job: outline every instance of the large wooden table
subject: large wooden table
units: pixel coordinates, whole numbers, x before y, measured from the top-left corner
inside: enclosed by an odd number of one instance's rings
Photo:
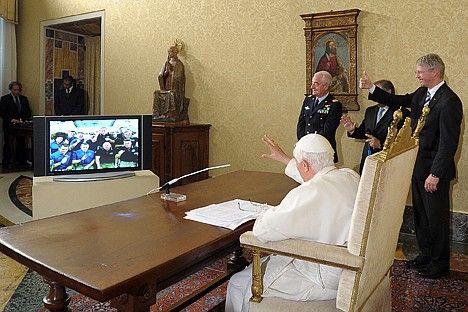
[[[52,311],[60,311],[66,308],[70,300],[64,287],[72,289],[101,302],[112,300],[112,304],[121,311],[145,311],[155,303],[156,292],[191,274],[210,263],[239,249],[238,237],[244,232],[251,229],[253,222],[245,224],[234,231],[183,219],[186,211],[204,206],[237,198],[276,205],[297,183],[282,174],[246,171],[240,171],[175,188],[174,192],[187,195],[187,200],[179,203],[162,201],[159,193],[77,212],[30,222],[0,229],[0,251],[43,276],[50,289],[49,294],[43,300],[46,308]]]

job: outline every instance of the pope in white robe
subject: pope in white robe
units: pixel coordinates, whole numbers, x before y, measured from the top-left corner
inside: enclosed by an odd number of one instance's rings
[[[359,175],[351,169],[337,169],[333,163],[333,149],[325,138],[317,134],[310,134],[303,137],[296,145],[292,159],[284,153],[274,141],[265,136],[262,141],[270,148],[271,154],[261,156],[287,163],[286,174],[302,184],[290,191],[279,205],[263,213],[254,224],[253,233],[261,242],[276,241],[292,238],[337,245],[346,245],[355,200],[359,182]],[[263,278],[264,288],[263,297],[277,297],[289,300],[303,301],[336,299],[341,269],[282,256],[272,255],[261,260],[267,264]],[[248,311],[251,294],[251,265],[244,270],[234,275],[229,281],[226,300],[226,312],[241,312]]]

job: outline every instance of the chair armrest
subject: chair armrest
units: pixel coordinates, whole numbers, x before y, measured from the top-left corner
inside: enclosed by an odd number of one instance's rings
[[[252,231],[244,232],[240,237],[240,246],[251,249],[256,249],[260,251],[287,256],[294,258],[341,268],[344,269],[359,272],[361,271],[364,264],[364,258],[362,257],[351,254],[346,247],[295,239],[291,239],[273,242],[268,242],[264,243],[255,238]]]

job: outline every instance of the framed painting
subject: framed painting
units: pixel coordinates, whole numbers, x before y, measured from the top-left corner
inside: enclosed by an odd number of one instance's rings
[[[343,111],[355,110],[359,110],[359,105],[357,101],[357,51],[356,47],[357,35],[357,20],[360,10],[354,9],[343,11],[334,11],[301,15],[305,23],[304,29],[306,42],[306,95],[310,94],[310,87],[313,75],[319,71],[328,71],[332,77],[332,84],[330,88],[331,94],[343,104]]]

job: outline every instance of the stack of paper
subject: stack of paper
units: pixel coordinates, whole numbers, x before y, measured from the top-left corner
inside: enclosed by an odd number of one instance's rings
[[[226,228],[233,230],[242,224],[250,220],[256,219],[261,213],[270,207],[266,204],[261,204],[239,199],[235,199],[224,203],[214,204],[204,207],[192,210],[186,213],[185,219],[196,221]]]

